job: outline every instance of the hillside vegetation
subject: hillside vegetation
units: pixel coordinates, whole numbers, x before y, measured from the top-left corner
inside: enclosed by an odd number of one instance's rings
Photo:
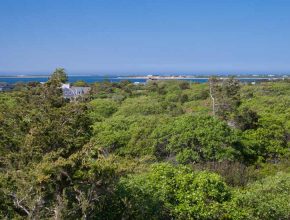
[[[126,81],[118,83],[103,82],[91,84],[91,93],[72,103],[63,99],[60,85],[68,79],[63,69],[57,69],[46,84],[32,83],[18,86],[15,91],[0,94],[0,219],[290,219],[290,82],[284,81],[259,83],[255,85],[241,84],[233,78],[225,80],[211,79],[209,83],[199,84],[182,81],[153,81],[143,85],[136,85]]]

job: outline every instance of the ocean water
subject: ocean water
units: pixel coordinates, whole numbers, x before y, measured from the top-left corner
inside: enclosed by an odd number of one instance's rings
[[[128,80],[132,82],[136,82],[143,83],[147,81],[147,79],[141,78],[136,78],[124,77],[120,78],[115,76],[115,77],[94,76],[69,76],[69,81],[70,83],[82,80],[88,83],[99,82],[109,81],[110,82],[119,82],[124,80]],[[25,76],[23,77],[0,77],[0,82],[5,82],[11,84],[18,83],[23,82],[21,83],[36,82],[46,82],[48,79],[48,77],[33,77]],[[187,78],[185,79],[176,79],[178,80],[182,80],[199,83],[204,83],[208,81],[208,79],[206,78]],[[267,80],[268,79],[254,78],[241,78],[240,81],[245,82],[254,82]]]

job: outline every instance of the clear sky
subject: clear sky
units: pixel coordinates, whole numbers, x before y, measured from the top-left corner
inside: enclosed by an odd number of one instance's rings
[[[122,73],[216,73],[227,72],[231,73],[276,72],[290,73],[290,0],[0,0],[0,73],[48,73],[57,67],[65,67],[69,73],[95,73],[99,74]]]

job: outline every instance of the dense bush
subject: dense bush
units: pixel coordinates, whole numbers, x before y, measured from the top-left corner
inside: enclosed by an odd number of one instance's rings
[[[285,219],[285,220],[290,218],[290,174],[281,172],[274,176],[270,176],[262,180],[250,185],[246,188],[235,193],[235,197],[232,202],[233,204],[232,210],[233,214],[232,218],[237,219]]]
[[[185,115],[172,119],[170,123],[158,127],[153,134],[153,138],[155,141],[155,148],[167,153],[168,156],[176,155],[177,162],[183,163],[207,161],[218,161],[226,159],[231,160],[238,159],[240,154],[239,149],[239,140],[237,135],[233,130],[228,127],[226,123],[212,117],[204,116],[203,117],[190,115]]]
[[[153,166],[149,172],[143,174],[130,176],[121,180],[119,184],[119,189],[121,196],[126,198],[125,209],[126,215],[134,219],[161,219],[165,217],[167,218],[182,219],[217,219],[223,217],[222,204],[231,199],[231,194],[230,190],[219,176],[215,174],[206,172],[192,172],[189,168],[182,166],[175,167],[168,164],[159,164]]]

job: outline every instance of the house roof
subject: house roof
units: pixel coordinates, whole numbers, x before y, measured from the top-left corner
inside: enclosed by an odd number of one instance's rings
[[[69,88],[68,87],[62,88],[64,97],[67,98],[72,98],[86,94],[90,91],[90,87],[75,87],[73,86]]]

